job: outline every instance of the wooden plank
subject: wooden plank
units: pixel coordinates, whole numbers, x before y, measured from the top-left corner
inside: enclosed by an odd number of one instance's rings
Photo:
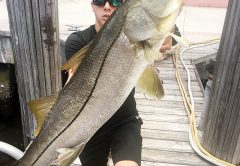
[[[174,113],[185,113],[185,107],[182,105],[176,105],[176,103],[173,103],[170,101],[166,102],[162,102],[162,104],[161,105],[157,105],[157,108],[156,105],[154,105],[143,103],[137,103],[137,107],[139,110],[140,111],[146,111],[144,112],[155,111],[156,113],[158,112],[162,112],[167,113],[165,112]],[[202,104],[195,106],[195,111],[196,113],[200,113],[201,112]],[[173,105],[170,105],[171,104]]]
[[[195,49],[195,53],[184,53],[184,55],[183,60],[185,64],[185,61],[191,60],[192,62],[192,60],[201,58],[207,56],[214,54],[216,54],[217,50],[206,51],[206,53],[202,54],[198,52],[197,53],[198,49],[197,51]],[[200,49],[202,49],[201,47]]]
[[[168,75],[167,73],[163,75],[159,75],[161,80],[164,82],[167,80],[172,80],[176,81],[175,74],[168,73],[170,74]],[[195,74],[193,75],[190,74],[191,82],[193,79],[196,83],[197,81]],[[188,77],[188,76],[184,74],[185,75],[181,75],[181,77],[183,81],[187,81]]]
[[[171,114],[166,115],[166,113],[163,117],[163,115],[149,114],[143,114],[145,113],[141,114],[141,118],[144,120],[159,122],[163,122],[178,123],[188,124],[188,117],[187,119],[186,115],[180,115],[178,116]]]
[[[176,96],[166,95],[160,100],[150,99],[146,98],[143,94],[136,94],[135,97],[137,99],[141,99],[150,100],[158,102],[169,101],[177,101],[181,102],[181,101],[183,102],[182,96]],[[194,96],[195,103],[201,103],[202,105],[203,101],[203,99],[201,95],[200,97]]]
[[[31,113],[27,107],[27,102],[33,99],[51,94],[60,90],[61,86],[59,66],[60,68],[59,44],[59,40],[57,16],[57,8],[55,0],[47,0],[43,1],[37,0],[32,1],[30,0],[9,0],[7,3],[10,22],[11,34],[13,49],[16,73],[20,103],[24,136],[24,143],[26,147],[28,143],[33,137],[34,123],[35,121]]]
[[[165,122],[159,122],[149,121],[145,120],[142,126],[143,129],[158,129],[168,131],[183,132],[188,132],[189,128],[188,124],[173,123]]]
[[[169,74],[169,76],[172,76],[170,77],[175,78],[176,74],[176,71],[171,69],[166,69],[165,67],[165,70],[164,70],[160,68],[159,71],[160,69],[159,73],[160,77],[167,77],[165,76]],[[186,70],[183,69],[179,69],[179,71],[182,77],[185,78],[187,75]],[[190,69],[189,72],[190,76],[193,77],[195,76],[195,71],[194,69]]]
[[[156,61],[154,64],[157,66],[161,67],[161,64],[173,64],[172,57],[171,59],[170,57],[162,61]],[[183,62],[187,65],[191,65],[192,63],[190,59],[188,59]],[[181,63],[180,61],[179,64]]]
[[[240,112],[239,110],[240,106],[240,92],[239,89],[236,93],[232,109],[233,110],[231,115],[229,124],[227,132],[227,136],[229,136],[225,138],[225,144],[230,144],[229,146],[228,153],[226,154],[231,154],[228,156],[228,160],[230,160],[232,158],[232,162],[234,163],[238,163],[239,162],[240,150]],[[240,79],[238,82],[238,90],[240,87]],[[238,64],[238,71],[236,72],[240,72],[240,67]],[[226,151],[226,147],[222,149]],[[231,157],[232,155],[233,157]]]
[[[172,164],[188,165],[195,166],[212,166],[212,164],[210,164],[203,160],[198,156],[195,155],[197,154],[189,153],[173,152],[148,149],[143,149],[142,152],[142,159],[143,161],[156,162],[160,162]]]
[[[40,19],[40,13],[38,12],[33,12],[32,14],[33,20],[38,20],[33,22],[34,28],[35,41],[36,49],[35,53],[36,55],[37,66],[37,70],[41,72],[38,73],[39,85],[42,88],[39,88],[39,95],[42,96],[46,96],[47,94],[46,85],[46,81],[42,81],[45,80],[44,64],[44,60],[42,47],[43,47],[41,39],[41,24],[39,20]],[[32,1],[32,10],[35,11],[39,11],[39,4],[37,0],[33,0],[35,1]]]
[[[177,89],[171,89],[173,87],[169,86],[168,87],[169,89],[167,89],[165,88],[166,86],[164,88],[165,95],[168,96],[168,95],[171,96],[181,96],[181,94],[179,90]],[[200,91],[196,91],[200,89],[199,88],[195,89],[193,89],[192,93],[194,97],[204,98],[203,97],[203,93]]]
[[[159,150],[158,149],[165,151],[178,152],[189,153],[193,153],[192,147],[191,147],[189,142],[179,141],[166,140],[154,139],[149,139],[145,138],[144,140],[143,138],[143,146],[142,144],[143,149]]]
[[[151,139],[164,140],[181,141],[188,142],[189,140],[189,136],[188,132],[171,131],[167,131],[158,129],[148,129],[144,128],[141,130],[141,134],[145,140],[147,138]]]
[[[178,85],[175,78],[173,79],[169,79],[163,80],[163,83],[166,84],[170,84],[173,85],[171,84]],[[199,87],[199,82],[195,79],[194,78],[191,82],[191,85],[197,87]],[[187,80],[186,79],[182,81],[186,82],[184,83],[187,83]]]
[[[174,70],[175,70],[174,65],[173,63],[162,63],[160,66],[156,64],[155,63],[155,67],[159,69],[160,70],[163,68],[170,68]],[[193,67],[192,64],[187,64],[186,66],[190,69],[194,68]],[[181,69],[185,68],[183,66],[179,66],[180,70]]]
[[[161,115],[159,116],[164,115],[174,115],[179,116],[183,115],[187,116],[187,114],[183,108],[174,108],[162,107],[158,107],[144,106],[146,107],[142,106],[137,106],[137,108],[139,112],[142,116],[142,114],[146,114]],[[201,115],[201,111],[196,110],[195,112],[196,116],[196,117],[200,117]]]
[[[215,53],[211,54],[197,58],[196,58],[192,60],[193,64],[195,64],[206,61],[211,59],[215,59],[217,54],[218,53]]]
[[[162,74],[160,73],[170,72],[175,73],[176,71],[176,69],[172,67],[160,67],[158,66],[155,68],[159,69],[159,73]],[[184,66],[179,66],[178,70],[181,72],[185,72],[184,73],[186,72],[185,68],[182,67]],[[189,72],[192,73],[190,72],[195,73],[194,69],[192,65],[188,65],[192,67],[190,69],[189,67]]]
[[[4,34],[4,32],[0,30],[0,63],[9,63],[13,64],[14,62],[13,55],[12,51],[11,40],[9,36],[10,35]]]
[[[179,85],[177,83],[173,84],[175,83],[168,83],[170,84],[165,83],[165,82],[164,80],[163,86],[164,90],[169,91],[175,91],[176,93],[180,93],[179,89]],[[201,89],[199,85],[196,86],[192,85],[191,87],[193,90],[193,92],[198,92],[202,93]],[[185,85],[186,90],[188,90],[187,87],[187,85]]]
[[[176,101],[168,100],[156,102],[155,100],[138,99],[137,99],[137,104],[140,105],[146,105],[160,107],[178,108],[183,108],[184,110],[184,106],[182,101]],[[202,103],[195,103],[195,109],[203,108],[202,107]]]
[[[203,47],[199,47],[197,48],[191,49],[184,53],[184,57],[189,58],[187,59],[192,59],[190,58],[194,56],[192,55],[195,55],[199,57],[216,53],[216,50],[217,52],[219,46],[217,45],[219,44],[214,44],[212,45],[204,46],[204,49],[201,48]],[[194,59],[196,58],[191,58]]]
[[[16,74],[18,89],[19,97],[19,101],[25,101],[25,103],[27,99],[26,98],[25,92],[24,75],[20,72],[17,71],[25,71],[24,68],[23,64],[21,62],[21,49],[22,45],[20,44],[23,42],[18,42],[17,38],[21,38],[20,34],[21,34],[19,26],[21,25],[19,17],[20,17],[19,10],[15,10],[16,5],[18,5],[18,1],[8,0],[10,1],[7,1],[8,12],[10,24],[11,34],[12,35],[14,36],[12,41],[13,51],[13,55],[18,55],[14,57],[15,64]],[[24,139],[24,144],[26,147],[29,141],[28,137],[25,135],[31,135],[30,132],[31,131],[28,124],[29,124],[28,118],[25,118],[31,116],[28,111],[27,108],[26,104],[23,104],[23,102],[20,102],[21,114],[23,127]],[[22,79],[17,79],[19,78],[24,78]]]
[[[167,86],[162,87],[164,88],[165,95],[168,96],[181,96],[181,94],[179,90],[180,89],[175,89],[175,87]],[[195,91],[192,91],[193,96],[196,97],[198,97],[201,98],[199,97],[203,98],[203,93],[201,91],[197,91],[199,88],[195,89],[192,89]],[[143,94],[141,92],[138,93]],[[167,89],[168,88],[170,89]]]
[[[239,148],[236,148],[234,153],[233,160],[234,162],[237,161],[238,157],[240,156],[240,152]],[[236,147],[239,147],[240,145],[240,136],[237,141],[237,143]]]
[[[141,164],[143,166],[184,166],[182,165],[176,164],[162,163],[163,162],[159,163],[161,162],[156,162],[142,161]]]

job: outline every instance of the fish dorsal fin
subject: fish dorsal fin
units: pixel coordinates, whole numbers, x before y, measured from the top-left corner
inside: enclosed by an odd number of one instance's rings
[[[157,99],[155,98],[160,99],[164,96],[164,92],[162,84],[162,82],[159,77],[157,73],[157,69],[152,65],[148,65],[140,77],[136,86],[136,88],[146,95],[147,97]]]
[[[50,96],[41,98],[34,100],[28,102],[28,106],[30,110],[35,116],[37,123],[37,127],[34,132],[34,135],[37,136],[45,120],[47,115],[50,111],[55,102],[58,95],[59,94],[57,94]]]
[[[58,158],[54,161],[53,162],[51,165],[63,166],[67,166],[71,165],[71,164],[80,154],[84,148],[85,144],[86,143],[82,143],[72,148],[62,148],[57,150],[58,154],[59,152]]]
[[[82,61],[82,60],[85,56],[89,50],[92,43],[92,40],[90,43],[85,46],[72,56],[61,68],[61,70],[65,70],[69,71],[71,69],[73,70],[70,72],[74,73]]]
[[[170,37],[171,35],[173,39],[174,38],[177,42],[178,44],[179,42],[179,45],[185,48],[189,48],[190,46],[189,42],[187,41],[188,40],[183,37],[180,37],[172,33],[169,33]]]

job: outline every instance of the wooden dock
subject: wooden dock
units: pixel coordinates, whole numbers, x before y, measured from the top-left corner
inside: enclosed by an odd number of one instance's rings
[[[188,136],[189,125],[183,102],[178,85],[175,75],[175,69],[173,63],[172,57],[170,57],[160,62],[156,62],[155,65],[159,70],[159,74],[162,80],[165,91],[165,97],[160,101],[146,99],[145,96],[137,92],[135,96],[136,97],[137,105],[140,115],[144,123],[142,127],[143,144],[142,155],[142,166],[184,166],[182,165],[191,166],[208,166],[212,165],[197,155],[191,147]],[[203,92],[198,80],[198,76],[195,67],[191,61],[217,52],[219,44],[213,44],[215,45],[205,46],[201,48],[197,48],[184,53],[184,60],[189,70],[192,81],[192,91],[195,102],[195,109],[197,122],[198,124],[201,114],[203,102]],[[185,86],[187,87],[187,76],[185,71],[179,60],[179,66]]]

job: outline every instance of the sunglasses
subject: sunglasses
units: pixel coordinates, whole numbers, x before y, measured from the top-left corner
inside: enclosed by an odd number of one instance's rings
[[[123,0],[92,0],[93,4],[97,6],[105,6],[106,2],[108,1],[111,6],[114,7],[119,7],[123,2]]]

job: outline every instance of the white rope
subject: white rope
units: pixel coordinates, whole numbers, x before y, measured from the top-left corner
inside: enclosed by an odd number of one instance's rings
[[[22,151],[11,145],[0,141],[0,151],[11,156],[15,159],[18,160],[22,157],[24,153]]]
[[[219,41],[215,41],[211,42],[203,44],[192,46],[190,48],[184,49],[180,52],[180,58],[181,62],[183,65],[187,73],[188,83],[188,88],[190,99],[191,104],[192,108],[191,109],[193,113],[194,111],[194,99],[192,94],[191,83],[191,79],[188,68],[184,62],[182,57],[185,52],[191,49],[193,49],[206,46],[209,45],[217,43],[219,43]],[[226,166],[226,165],[217,161],[203,153],[195,143],[193,139],[193,134],[190,126],[189,131],[189,137],[190,143],[195,152],[200,156],[211,163],[218,166]]]

